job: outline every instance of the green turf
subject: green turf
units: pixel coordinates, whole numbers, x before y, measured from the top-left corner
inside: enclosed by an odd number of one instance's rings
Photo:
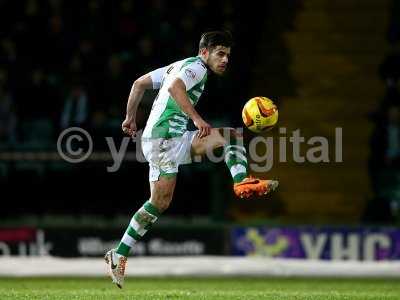
[[[272,278],[127,278],[124,289],[120,290],[110,283],[109,279],[99,278],[0,278],[0,299],[86,299],[138,299],[142,300],[169,299],[242,299],[246,300],[257,299],[293,299],[297,300],[304,299],[322,299],[326,300],[343,299],[400,299],[400,285],[398,280],[390,279],[302,279],[290,278],[286,279]]]

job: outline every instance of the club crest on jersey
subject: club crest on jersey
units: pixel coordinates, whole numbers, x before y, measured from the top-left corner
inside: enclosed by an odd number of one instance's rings
[[[191,77],[189,78],[195,79],[196,74],[193,70],[189,69],[186,69],[185,72],[186,76]]]

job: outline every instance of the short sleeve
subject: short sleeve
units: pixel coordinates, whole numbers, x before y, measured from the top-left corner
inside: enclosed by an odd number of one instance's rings
[[[158,89],[162,86],[161,85],[163,78],[165,71],[166,73],[167,67],[168,66],[160,68],[154,70],[149,73],[152,81],[153,87],[153,89]]]
[[[197,84],[202,81],[207,72],[207,70],[203,63],[199,62],[201,61],[197,61],[182,67],[177,76],[177,78],[180,78],[184,83],[186,87],[186,91],[190,90],[191,88]]]

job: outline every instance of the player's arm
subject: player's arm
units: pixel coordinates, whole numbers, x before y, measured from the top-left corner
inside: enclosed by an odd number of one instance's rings
[[[206,122],[203,119],[198,113],[190,101],[187,91],[188,91],[203,80],[206,75],[207,77],[207,70],[203,63],[198,62],[194,62],[187,65],[181,68],[178,73],[176,77],[172,82],[168,89],[171,96],[175,100],[182,110],[185,113],[192,119],[195,125],[199,129],[198,136],[199,138],[209,135],[211,131],[211,126]]]
[[[203,137],[209,135],[211,131],[211,125],[204,121],[195,109],[188,97],[186,90],[186,86],[184,82],[180,78],[176,78],[171,84],[168,90],[172,98],[175,100],[182,110],[184,112],[192,119],[195,125],[199,130],[198,137]]]
[[[162,80],[166,67],[160,68],[144,75],[139,78],[133,83],[128,99],[126,111],[126,115],[125,119],[122,124],[122,128],[123,132],[131,136],[134,136],[137,130],[136,121],[136,115],[137,109],[143,97],[145,90],[150,89],[159,89],[161,85]]]

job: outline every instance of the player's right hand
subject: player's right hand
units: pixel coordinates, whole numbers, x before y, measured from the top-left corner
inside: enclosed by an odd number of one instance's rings
[[[135,137],[137,130],[136,124],[135,120],[126,118],[123,122],[122,125],[122,131],[126,134],[132,137]]]
[[[197,137],[200,138],[204,137],[210,134],[211,132],[212,126],[203,120],[203,119],[200,118],[196,120],[193,120],[196,127],[199,130],[197,134]]]

